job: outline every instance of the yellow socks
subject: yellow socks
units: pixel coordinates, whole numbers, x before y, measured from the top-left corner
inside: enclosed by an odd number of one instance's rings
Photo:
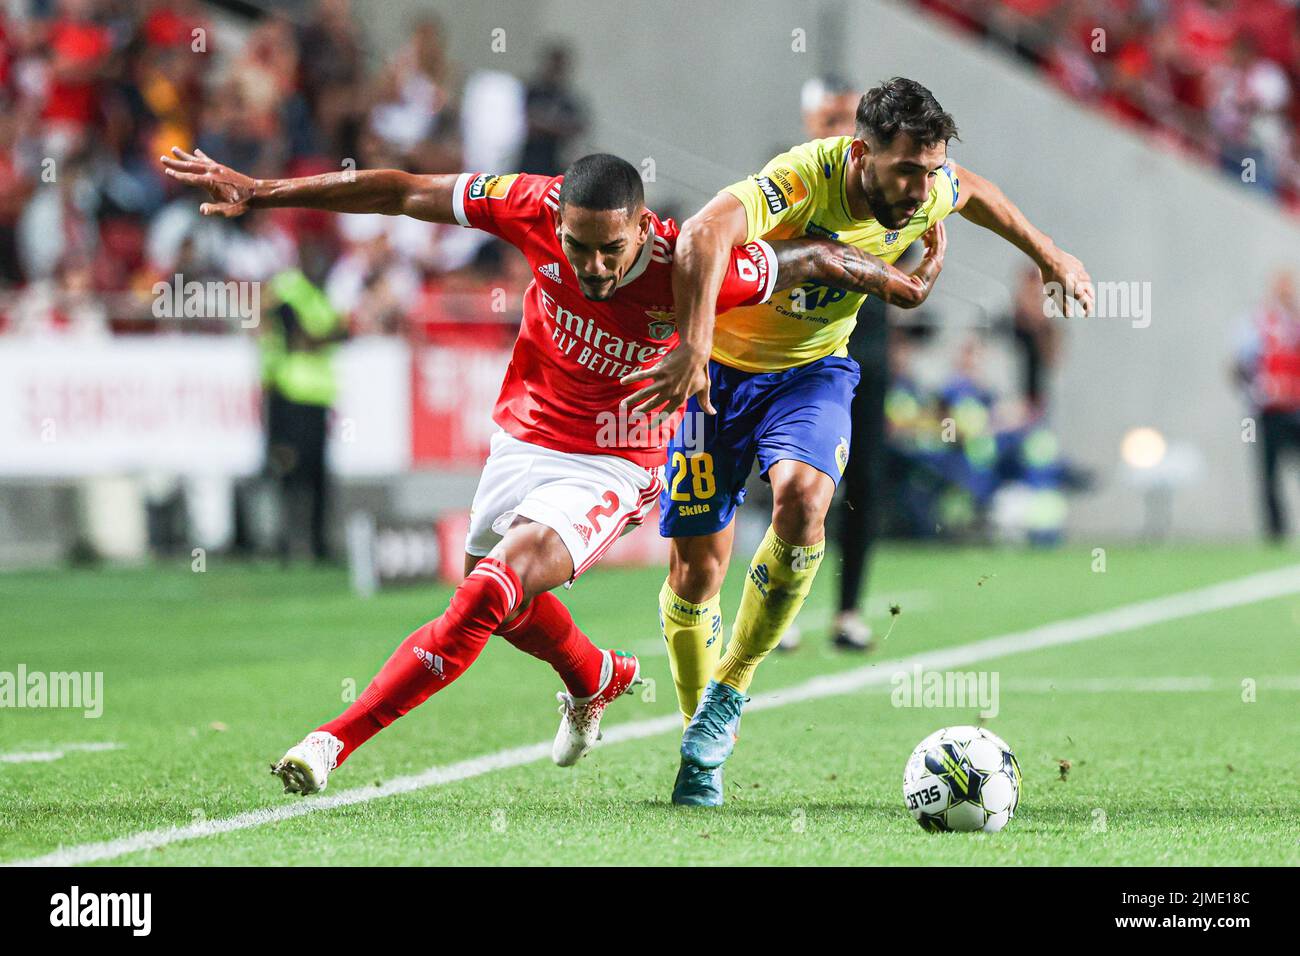
[[[660,594],[660,622],[668,649],[672,673],[680,708],[686,723],[693,716],[704,688],[713,675],[721,650],[722,624],[720,595],[715,595],[703,603],[697,604],[682,599],[673,592],[666,579]]]
[[[757,665],[778,644],[783,633],[792,623],[805,601],[825,552],[825,540],[806,546],[792,545],[782,540],[770,526],[749,567],[741,601],[730,641],[712,678],[743,693],[748,690]]]

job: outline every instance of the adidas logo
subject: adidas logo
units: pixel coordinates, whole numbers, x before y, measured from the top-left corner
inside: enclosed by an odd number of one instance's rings
[[[538,267],[538,273],[544,277],[558,283],[561,281],[560,274],[560,265],[556,262],[552,262]]]
[[[415,655],[427,669],[437,674],[440,678],[444,677],[444,669],[443,660],[440,655],[434,654],[427,651],[417,645],[413,649]]]

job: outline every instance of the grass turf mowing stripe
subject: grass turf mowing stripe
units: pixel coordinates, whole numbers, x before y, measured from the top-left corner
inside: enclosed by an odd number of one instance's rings
[[[914,667],[948,669],[1023,652],[1076,643],[1109,635],[1130,632],[1157,624],[1300,593],[1300,564],[1145,601],[948,648],[862,666],[839,674],[818,677],[794,686],[754,696],[746,711],[764,710],[853,692],[889,682],[897,671]],[[386,783],[259,809],[222,819],[137,833],[123,838],[63,848],[42,856],[9,862],[5,866],[68,866],[103,861],[172,844],[261,826],[312,813],[407,793],[542,761],[550,754],[550,741],[496,752],[394,779]],[[604,733],[603,746],[680,731],[680,718],[676,715],[615,725]]]

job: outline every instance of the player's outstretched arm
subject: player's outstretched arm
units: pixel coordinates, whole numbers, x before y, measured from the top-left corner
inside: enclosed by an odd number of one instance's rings
[[[1092,280],[1082,262],[1076,257],[1059,248],[1050,237],[1034,226],[996,184],[966,169],[952,164],[961,184],[960,195],[955,209],[966,219],[992,231],[1025,252],[1038,266],[1045,286],[1052,284],[1065,294],[1059,300],[1063,315],[1070,315],[1068,299],[1073,298],[1078,302],[1083,315],[1091,315],[1094,307],[1094,292]]]
[[[206,189],[212,201],[200,205],[200,212],[205,215],[234,218],[251,208],[289,207],[312,208],[337,212],[403,215],[438,223],[455,224],[452,198],[457,175],[419,175],[391,169],[346,171],[291,179],[254,179],[215,161],[197,149],[191,154],[173,146],[172,155],[160,157],[166,174],[182,183]]]
[[[788,289],[805,282],[812,281],[848,291],[878,296],[886,302],[905,308],[915,308],[926,300],[941,272],[946,251],[946,232],[941,221],[924,234],[925,256],[911,273],[903,272],[880,258],[855,247],[832,239],[806,239],[775,241],[770,243],[777,258],[776,290]]]

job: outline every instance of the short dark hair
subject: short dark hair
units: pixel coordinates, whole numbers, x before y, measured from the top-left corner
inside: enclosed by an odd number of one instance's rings
[[[863,140],[869,138],[882,147],[888,147],[899,133],[906,133],[921,147],[930,147],[959,137],[956,124],[952,116],[944,110],[929,90],[916,81],[902,77],[895,77],[866,92],[859,102],[856,113],[856,135]]]
[[[559,205],[568,204],[592,210],[611,210],[620,209],[632,213],[644,205],[644,186],[638,170],[629,162],[611,154],[599,153],[585,156],[575,161],[566,169],[559,195]]]

